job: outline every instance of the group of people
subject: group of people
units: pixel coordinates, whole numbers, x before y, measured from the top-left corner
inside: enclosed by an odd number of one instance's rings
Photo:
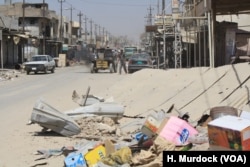
[[[123,73],[122,72],[122,68],[125,74],[126,73],[127,74],[126,60],[125,55],[123,51],[124,50],[120,50],[117,54],[116,59],[117,57],[116,63],[117,61],[116,66],[119,67],[118,70],[119,74]]]

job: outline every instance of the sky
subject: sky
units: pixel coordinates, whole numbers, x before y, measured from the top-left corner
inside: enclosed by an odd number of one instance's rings
[[[70,11],[71,5],[73,9],[72,14],[73,21],[79,21],[79,15],[80,11],[83,14],[82,19],[82,28],[85,29],[84,21],[85,15],[87,18],[87,29],[90,30],[90,20],[92,20],[94,24],[96,24],[102,28],[104,27],[105,31],[109,32],[113,36],[127,36],[129,40],[135,41],[139,41],[140,35],[145,32],[145,26],[147,23],[149,17],[150,9],[151,9],[152,16],[157,14],[162,5],[162,0],[63,0],[62,15],[67,16],[70,20]],[[45,0],[45,3],[49,3],[49,10],[54,10],[59,16],[61,13],[61,7],[60,0]],[[43,3],[43,0],[25,0],[25,3]],[[172,0],[165,0],[166,8],[168,7]],[[17,2],[23,2],[23,0],[12,0],[12,3]],[[1,0],[1,3],[4,4],[4,0]]]

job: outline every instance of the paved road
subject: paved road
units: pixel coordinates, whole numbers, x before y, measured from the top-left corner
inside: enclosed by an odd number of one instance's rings
[[[40,138],[34,138],[34,132],[41,130],[41,127],[33,125],[29,126],[26,125],[30,118],[34,104],[39,98],[43,98],[48,104],[62,112],[79,107],[79,105],[72,101],[72,94],[75,89],[80,95],[85,94],[89,85],[91,87],[90,94],[99,95],[103,97],[100,92],[108,89],[109,87],[125,77],[127,75],[120,75],[116,73],[111,74],[107,71],[103,71],[96,74],[91,74],[89,69],[83,66],[75,66],[73,67],[57,68],[54,74],[42,74],[32,75],[21,74],[20,77],[16,78],[12,81],[4,81],[0,82],[0,139],[0,167],[4,166],[3,164],[9,164],[6,166],[31,166],[30,163],[36,163],[32,161],[36,158],[30,154],[36,149],[39,149],[45,142],[44,138],[46,138],[47,143],[53,142],[52,146],[57,145],[51,138],[51,142],[47,137]],[[62,145],[66,141],[62,140],[57,144]],[[56,164],[51,166],[59,166]],[[57,163],[56,159],[54,163]],[[63,162],[62,158],[61,162]]]
[[[65,111],[77,105],[77,104],[73,102],[71,98],[73,90],[76,90],[80,95],[85,94],[88,86],[92,87],[91,88],[90,93],[94,94],[99,92],[109,87],[114,84],[113,81],[117,81],[123,77],[123,76],[115,73],[111,74],[107,71],[102,71],[95,74],[90,74],[89,69],[83,66],[72,66],[74,67],[57,68],[54,74],[33,74],[29,75],[23,74],[18,78],[15,78],[14,81],[4,81],[0,82],[0,115],[1,113],[0,122],[0,128],[2,124],[3,126],[21,121],[23,123],[25,116],[28,121],[29,116],[36,101],[40,98],[44,99],[48,103],[59,110],[63,110]]]

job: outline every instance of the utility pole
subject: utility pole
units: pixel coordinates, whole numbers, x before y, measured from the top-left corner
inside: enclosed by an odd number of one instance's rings
[[[24,34],[25,28],[24,24],[25,18],[25,0],[23,0],[22,11],[23,12],[22,17],[22,30]]]
[[[22,19],[22,31],[24,35],[25,32],[25,0],[23,0],[22,9],[23,14]],[[21,63],[23,63],[24,59],[24,47],[25,49],[24,40],[22,43],[22,50]]]
[[[85,14],[85,41],[87,44],[87,19],[88,19]]]
[[[77,16],[79,16],[79,25],[80,23],[79,28],[79,39],[81,39],[82,35],[82,30],[81,32],[82,28],[82,25],[81,27],[82,21],[81,17],[84,15],[81,13],[81,10]]]
[[[150,4],[150,8],[148,9],[149,11],[149,15],[145,18],[147,18],[147,25],[150,25],[151,27],[152,23],[152,11],[153,9]],[[149,43],[149,49],[151,53],[152,56],[153,52],[152,54],[153,51],[152,46],[153,48],[152,39],[152,32],[150,32],[146,34],[150,34],[146,36],[149,36],[146,38],[150,38],[148,39]]]
[[[108,31],[107,30],[105,31],[106,33],[105,37],[106,35],[106,43],[105,41],[106,46],[109,46],[109,40],[108,35]]]
[[[43,0],[43,25],[42,29],[43,37],[43,53],[45,56],[45,0]]]
[[[165,37],[166,39],[165,34],[166,29],[165,22],[165,0],[162,0],[162,10],[163,24],[163,49],[164,63],[164,69],[166,69],[166,40]]]
[[[160,6],[159,3],[160,5],[159,1],[160,0],[158,0],[157,5],[157,13],[159,16],[160,12]]]
[[[93,44],[93,42],[92,39],[93,41],[92,36],[92,26],[93,22],[91,18],[90,20],[90,44]]]
[[[104,32],[105,30],[103,26],[103,34],[102,32],[103,38],[101,39],[103,39],[102,43],[104,47],[105,40],[104,36],[105,38],[104,34],[105,36]]]
[[[65,3],[65,0],[57,0],[59,1],[61,6],[60,19],[60,37],[59,37],[61,42],[63,42],[63,24],[62,11],[62,5],[64,1]]]
[[[99,36],[101,36],[101,26],[99,24]]]
[[[71,4],[71,7],[65,10],[70,10],[70,39],[69,43],[71,46],[73,42],[72,41],[72,35],[73,23],[72,16],[72,12],[74,8],[72,6]]]
[[[94,29],[95,35],[95,44],[97,41],[97,26],[99,25],[95,24],[95,31]]]

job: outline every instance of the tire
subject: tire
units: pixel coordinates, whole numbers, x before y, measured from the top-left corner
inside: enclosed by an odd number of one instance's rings
[[[46,75],[48,72],[48,71],[47,67],[45,67],[44,72]]]
[[[55,69],[55,67],[52,67],[51,72],[52,73],[54,73]]]
[[[26,74],[29,75],[30,73],[29,69],[28,71],[27,69]]]

